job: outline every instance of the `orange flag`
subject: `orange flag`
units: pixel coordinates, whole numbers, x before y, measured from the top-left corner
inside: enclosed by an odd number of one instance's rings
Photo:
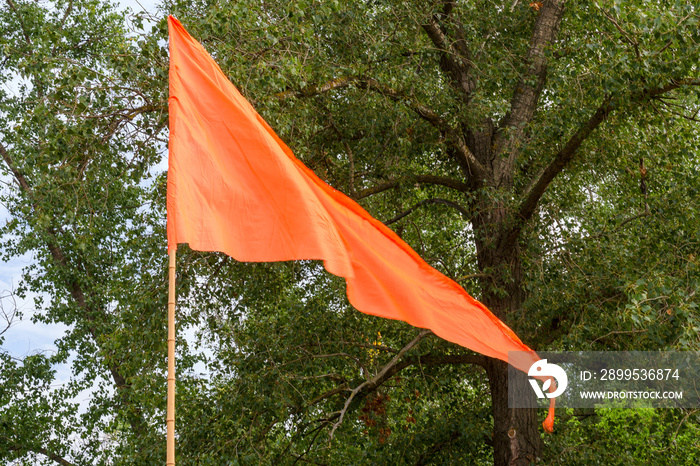
[[[349,302],[362,313],[404,321],[416,327],[431,329],[438,336],[485,355],[507,361],[509,351],[529,351],[529,355],[511,365],[525,372],[539,359],[506,325],[453,281],[430,266],[389,228],[374,218],[354,201],[325,183],[300,162],[227,78],[204,48],[190,36],[176,18],[170,16],[169,168],[167,186],[167,229],[169,250],[175,249],[178,243],[187,243],[194,250],[223,252],[239,261],[322,260],[328,272],[345,278]],[[551,410],[544,427],[551,431],[553,422]]]

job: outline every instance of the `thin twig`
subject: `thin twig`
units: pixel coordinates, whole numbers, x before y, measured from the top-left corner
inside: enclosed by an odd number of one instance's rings
[[[384,222],[385,225],[390,225],[400,220],[413,212],[420,207],[429,204],[440,204],[448,206],[453,208],[457,210],[464,218],[468,220],[470,216],[468,210],[456,203],[451,201],[439,198],[430,198],[422,201],[416,204],[407,210],[398,215],[391,219]]]
[[[629,331],[618,330],[609,332],[606,334],[595,339],[595,340],[591,341],[590,345],[608,336],[615,334],[622,334],[641,333],[645,332],[649,329],[641,329],[637,330],[627,330]]]

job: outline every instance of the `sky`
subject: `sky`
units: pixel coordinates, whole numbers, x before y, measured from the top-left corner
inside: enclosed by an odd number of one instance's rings
[[[160,2],[155,0],[121,0],[118,2],[123,9],[130,8],[135,12],[146,11],[154,15],[155,15],[156,11],[156,5]]]

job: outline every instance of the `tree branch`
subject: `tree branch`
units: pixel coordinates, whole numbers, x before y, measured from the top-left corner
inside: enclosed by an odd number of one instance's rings
[[[469,220],[471,216],[469,211],[460,205],[454,202],[447,200],[439,198],[430,198],[422,201],[416,204],[412,207],[391,219],[384,222],[383,223],[388,226],[400,220],[413,212],[420,207],[429,204],[440,204],[448,206],[453,208],[457,210],[462,216],[465,220]]]
[[[573,158],[578,148],[605,119],[613,107],[611,103],[612,98],[608,97],[603,102],[596,110],[593,114],[573,135],[538,176],[536,181],[526,188],[523,197],[523,201],[518,210],[518,217],[522,220],[528,220],[532,215],[539,200],[546,190],[549,185],[555,178]]]
[[[510,112],[501,120],[498,130],[511,127],[511,131],[497,131],[495,143],[496,151],[499,152],[506,148],[506,143],[511,147],[521,139],[525,125],[532,119],[547,77],[547,69],[548,61],[545,52],[546,45],[556,39],[558,31],[564,12],[564,1],[560,0],[545,1],[541,9],[532,33],[530,45],[525,62],[525,69],[513,90]]]
[[[330,437],[332,438],[337,428],[341,425],[345,415],[352,401],[358,393],[364,390],[371,390],[380,385],[394,374],[393,370],[403,355],[414,347],[419,344],[421,340],[430,335],[434,335],[432,331],[427,329],[421,331],[416,337],[399,351],[394,358],[378,372],[375,376],[361,384],[352,390],[350,395],[346,401],[343,408],[340,412],[339,419],[333,426],[330,433]]]
[[[424,452],[421,454],[415,464],[415,466],[422,466],[429,463],[430,459],[438,452],[442,450],[453,442],[457,439],[462,435],[462,431],[451,431],[447,437],[439,441],[430,447]]]
[[[63,16],[60,25],[61,30],[63,28],[65,24],[67,19],[72,11],[73,5],[73,0],[70,0],[65,12]]]
[[[650,217],[651,213],[648,208],[648,205],[645,205],[645,210],[628,218],[624,220],[611,231],[605,231],[605,229],[599,233],[592,235],[587,236],[579,239],[581,241],[588,241],[610,235],[620,230],[627,224],[644,217]],[[541,253],[544,255],[562,248],[574,242],[576,240],[572,240],[552,247],[545,250]]]
[[[608,333],[593,340],[589,343],[592,347],[594,342],[595,343],[606,338],[607,337],[611,335],[618,334],[622,334],[643,333],[647,331],[648,331],[648,327],[647,329],[627,330],[616,330],[609,332]]]
[[[30,185],[23,174],[15,167],[9,154],[4,146],[0,141],[0,155],[2,156],[3,160],[12,173],[15,180],[19,185],[23,191],[25,191],[29,195],[31,195],[31,189]]]
[[[348,77],[340,77],[342,78],[333,79],[322,84],[318,85],[310,85],[300,90],[289,90],[282,92],[276,94],[276,97],[283,99],[292,96],[299,98],[306,98],[313,97],[334,90],[345,88],[350,86],[357,82],[358,78]]]
[[[348,411],[353,400],[359,396],[363,396],[375,390],[405,368],[416,365],[424,365],[471,364],[485,367],[487,360],[483,355],[475,354],[441,355],[426,355],[413,357],[402,360],[403,355],[414,347],[423,339],[428,336],[433,335],[432,331],[426,329],[421,331],[417,337],[401,349],[397,355],[378,372],[375,376],[359,385],[352,390],[341,411],[332,414],[324,421],[329,422],[336,419],[329,436],[332,438],[336,430],[342,423],[345,416]],[[333,389],[334,394],[340,393],[339,389]]]
[[[41,447],[37,447],[23,446],[16,443],[17,442],[10,441],[11,443],[9,450],[21,453],[33,453],[40,454],[46,457],[62,466],[73,466],[73,463],[70,462],[56,453],[49,452],[49,451]]]
[[[467,192],[469,188],[468,185],[458,180],[447,177],[432,175],[408,175],[385,182],[356,192],[355,199],[358,200],[399,186],[404,183],[429,184],[444,186],[462,192]]]
[[[16,317],[17,316],[18,308],[15,298],[15,292],[7,289],[7,294],[0,295],[0,312],[3,322],[4,320],[3,327],[0,331],[0,336],[2,336],[5,332],[11,328]],[[8,312],[5,309],[3,302],[6,299],[10,299],[12,302],[12,310]]]
[[[559,174],[574,157],[578,148],[615,108],[612,97],[607,97],[588,120],[581,126],[554,157],[549,164],[527,188],[522,196],[523,200],[518,210],[518,220],[527,220],[532,216],[539,200],[555,177]],[[684,86],[700,86],[700,79],[673,79],[667,84],[659,88],[647,89],[632,97],[631,102],[639,102],[653,98]],[[516,226],[515,229],[520,230],[523,226]]]
[[[513,227],[501,239],[506,242],[514,239],[521,231],[525,222],[531,218],[541,198],[551,183],[573,159],[579,147],[602,122],[606,119],[608,114],[616,108],[612,96],[608,96],[586,122],[582,124],[579,128],[550,162],[528,186],[523,192],[522,201],[518,209]],[[642,102],[659,96],[685,86],[700,86],[700,79],[671,79],[668,83],[658,88],[646,89],[631,97],[630,102]]]
[[[307,407],[312,406],[324,400],[337,394],[342,393],[348,391],[348,388],[346,384],[343,384],[333,389],[328,391],[327,391],[316,397],[314,399],[307,403]]]
[[[30,37],[29,33],[23,20],[22,16],[16,6],[12,0],[6,0],[6,2],[10,8],[14,11],[20,24],[26,43],[31,47],[34,47]]]
[[[443,14],[439,15],[433,15],[426,24],[421,25],[429,38],[441,54],[440,65],[441,69],[451,78],[451,82],[454,88],[463,95],[463,99],[466,103],[470,102],[471,96],[476,87],[476,80],[471,76],[472,58],[466,42],[458,26],[456,32],[457,39],[453,41],[446,36],[446,29],[440,24],[441,20],[445,20],[451,11],[453,6],[453,2],[446,2]]]
[[[485,179],[486,171],[484,167],[474,156],[468,147],[461,132],[452,127],[448,122],[430,108],[420,102],[414,97],[401,91],[386,86],[373,79],[345,77],[332,80],[322,86],[314,85],[300,91],[287,91],[277,95],[282,98],[292,95],[298,97],[313,97],[329,91],[344,88],[353,85],[360,89],[372,91],[384,96],[397,103],[404,105],[443,134],[467,166],[466,174],[475,178],[476,183],[480,184]]]
[[[609,13],[604,9],[597,5],[595,5],[598,10],[611,22],[622,36],[623,37],[623,41],[632,46],[635,52],[636,56],[639,60],[640,56],[639,43],[631,34],[624,30],[617,20]]]
[[[58,267],[69,272],[65,285],[74,301],[85,313],[85,318],[87,322],[87,330],[96,343],[100,341],[100,334],[96,326],[96,316],[99,311],[89,304],[82,286],[72,271],[68,260],[59,245],[58,236],[59,230],[49,226],[43,231],[46,235],[45,244],[52,258]],[[133,407],[136,417],[132,420],[132,427],[136,433],[142,432],[147,426],[138,407],[133,406],[128,399],[128,395],[123,389],[128,387],[128,383],[116,363],[108,363],[107,367],[111,374],[116,387],[125,406]],[[33,197],[34,193],[31,186],[25,177],[14,164],[6,148],[0,142],[0,154],[3,160],[13,175],[16,181],[29,198]],[[78,259],[79,268],[84,268]],[[33,207],[37,208],[36,202]]]
[[[478,354],[435,355],[430,353],[425,355],[417,356],[404,359],[394,365],[385,373],[380,382],[370,386],[366,386],[353,396],[356,397],[367,394],[375,390],[385,382],[406,368],[413,366],[425,366],[458,365],[467,364],[485,367],[486,361],[486,357]],[[337,387],[317,396],[305,406],[309,407],[335,395],[353,390],[349,389],[345,383]],[[336,412],[327,418],[327,420],[337,419],[341,412]]]
[[[483,368],[487,365],[487,359],[484,355],[476,354],[436,355],[430,354],[408,358],[398,361],[404,353],[416,345],[420,339],[433,333],[429,330],[424,330],[412,342],[407,345],[374,377],[352,390],[348,389],[346,384],[341,385],[318,396],[311,402],[306,405],[307,408],[335,395],[351,390],[350,398],[346,401],[342,410],[332,413],[325,418],[315,420],[306,424],[302,429],[314,422],[320,423],[319,427],[311,432],[312,433],[323,427],[330,425],[333,421],[338,420],[333,426],[331,436],[342,421],[342,417],[348,412],[352,399],[367,395],[377,389],[384,383],[406,368],[412,366],[430,366],[447,365],[468,364],[477,365]],[[293,442],[293,439],[284,451],[286,452]]]
[[[414,97],[380,84],[376,80],[368,79],[370,80],[358,81],[358,87],[360,88],[374,91],[398,103],[402,103],[446,136],[450,144],[458,153],[461,158],[466,162],[468,169],[468,174],[475,178],[479,185],[486,177],[486,171],[484,167],[475,157],[468,147],[461,133],[431,109],[417,101]]]

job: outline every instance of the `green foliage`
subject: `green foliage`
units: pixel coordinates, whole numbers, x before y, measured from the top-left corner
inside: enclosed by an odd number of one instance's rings
[[[553,350],[699,350],[700,244],[698,114],[699,16],[693,2],[568,1],[556,35],[542,47],[545,73],[533,72],[532,36],[550,1],[539,10],[526,2],[422,2],[294,0],[281,2],[164,0],[161,12],[175,14],[301,159],[320,176],[386,222],[427,261],[486,302],[533,348]],[[2,228],[2,259],[33,253],[36,261],[26,269],[20,293],[37,295],[35,321],[68,325],[56,355],[31,354],[18,361],[0,349],[0,461],[18,464],[152,465],[164,458],[166,258],[164,153],[167,140],[167,24],[164,16],[124,15],[100,0],[60,0],[49,3],[9,0],[0,5],[0,172],[8,184],[0,196],[11,217]],[[178,351],[178,464],[492,464],[503,427],[492,413],[489,381],[469,351],[431,336],[411,346],[419,331],[402,323],[361,315],[348,305],[343,281],[324,272],[318,262],[241,264],[226,256],[180,248],[178,255]],[[698,417],[694,411],[561,412],[554,436],[544,436],[543,464],[696,464]],[[559,159],[562,164],[528,216],[522,209],[541,173]],[[516,96],[540,89],[531,113],[516,110]],[[429,33],[431,20],[449,41],[439,46]],[[70,382],[55,380],[58,364],[71,366]],[[560,158],[580,133],[582,139],[568,160]]]
[[[606,409],[595,412],[574,412],[569,410],[562,417],[561,423],[566,425],[566,435],[555,434],[548,447],[550,460],[544,464],[581,465],[644,465],[648,464],[669,465],[673,464],[684,465],[698,464],[698,425],[697,410],[685,411],[641,409],[633,410],[617,409]]]
[[[128,36],[123,16],[99,1],[71,2],[43,6],[34,2],[7,2],[0,11],[0,32],[8,54],[0,74],[12,85],[0,103],[3,176],[14,178],[14,186],[3,193],[2,202],[13,217],[3,227],[3,259],[32,251],[36,262],[26,270],[20,292],[40,295],[32,320],[45,323],[62,323],[70,327],[57,343],[58,354],[42,360],[47,364],[71,364],[73,376],[68,382],[54,380],[54,371],[27,372],[42,385],[27,396],[26,390],[8,388],[3,403],[10,430],[0,434],[8,438],[9,458],[35,456],[44,464],[68,457],[77,464],[105,464],[121,450],[146,455],[158,445],[140,432],[155,423],[164,402],[143,395],[163,383],[163,364],[154,364],[154,357],[165,345],[158,337],[165,325],[158,311],[166,303],[161,293],[164,259],[153,253],[161,248],[163,210],[151,209],[154,201],[147,170],[159,159],[156,131],[164,125],[163,113],[154,113],[164,83],[149,83],[161,90],[149,96],[148,81],[124,81],[129,72],[152,81],[155,77],[139,68],[138,50],[147,50],[149,41],[138,43]],[[30,370],[39,356],[32,355],[13,365],[19,370]],[[88,388],[93,394],[79,412],[76,397],[82,397]],[[13,372],[3,370],[3,379]],[[47,390],[58,383],[60,388]]]
[[[536,330],[534,321],[524,323],[548,343],[560,338],[559,349],[618,350],[633,349],[696,351],[698,347],[697,300],[696,291],[700,285],[697,263],[700,225],[695,201],[698,197],[697,154],[694,146],[696,128],[677,121],[672,128],[666,123],[660,128],[641,121],[622,128],[614,119],[609,128],[624,134],[624,138],[612,146],[609,132],[591,141],[591,157],[596,157],[596,168],[584,167],[591,179],[585,187],[568,182],[555,185],[552,191],[561,193],[539,219],[543,226],[557,233],[539,242],[530,242],[535,260],[532,266],[538,271],[529,287],[533,297],[526,305],[530,312],[543,314],[543,321],[553,323]],[[639,159],[644,159],[648,195],[640,193]],[[607,164],[611,165],[609,169],[599,172]]]

